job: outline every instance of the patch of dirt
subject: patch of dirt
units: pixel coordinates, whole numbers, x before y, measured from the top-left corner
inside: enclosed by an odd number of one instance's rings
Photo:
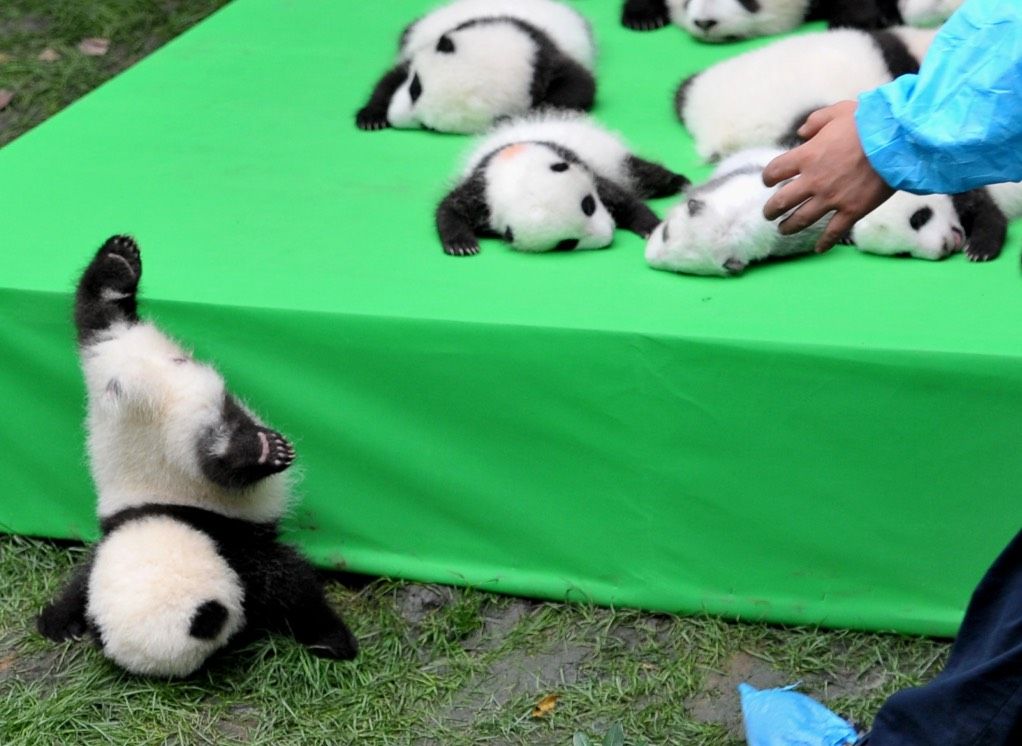
[[[482,712],[499,710],[514,698],[523,695],[539,697],[555,692],[561,687],[578,683],[580,670],[585,661],[590,658],[592,651],[588,646],[576,645],[561,641],[538,653],[522,654],[513,652],[494,661],[486,672],[476,677],[458,692],[449,708],[439,717],[443,721],[452,721],[459,724],[473,722]]]
[[[686,708],[693,718],[707,723],[717,723],[726,728],[729,736],[740,739],[745,737],[740,703],[737,688],[739,683],[746,682],[759,689],[785,686],[793,683],[782,673],[774,669],[769,663],[743,652],[739,652],[728,661],[722,671],[707,671],[701,692],[685,701]]]
[[[227,714],[217,722],[216,726],[218,731],[226,738],[241,743],[248,743],[251,739],[251,734],[258,728],[260,712],[257,708],[245,705],[234,705],[229,708]]]
[[[489,652],[500,647],[508,635],[520,621],[530,614],[537,602],[516,598],[512,598],[509,603],[489,603],[482,612],[483,622],[483,627],[468,637],[463,645],[466,650],[472,652]]]
[[[412,626],[418,625],[427,615],[452,603],[455,599],[455,590],[450,586],[409,584],[399,590],[395,599],[395,605],[402,619]]]

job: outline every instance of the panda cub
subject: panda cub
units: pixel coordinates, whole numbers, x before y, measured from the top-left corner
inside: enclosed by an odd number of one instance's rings
[[[936,32],[899,27],[890,31],[868,32],[849,29],[811,33],[782,39],[755,50],[722,61],[684,80],[675,94],[675,112],[694,139],[697,152],[704,159],[714,161],[746,148],[777,145],[787,136],[796,120],[800,124],[806,113],[817,107],[856,97],[863,92],[889,82],[903,74],[915,73]]]
[[[652,268],[691,274],[730,276],[740,274],[749,264],[772,257],[782,257],[811,252],[827,223],[826,217],[803,231],[790,235],[781,235],[776,228],[781,219],[768,222],[762,215],[763,207],[778,187],[768,188],[762,182],[763,167],[784,150],[760,147],[740,152],[722,162],[708,181],[687,191],[684,200],[670,211],[665,221],[649,238],[644,256]],[[862,251],[884,254],[906,254],[932,260],[941,259],[962,248],[965,234],[951,198],[943,195],[919,196],[899,191],[886,203],[854,226],[849,238]]]
[[[461,256],[479,253],[477,234],[502,236],[514,249],[527,252],[561,251],[602,248],[610,244],[617,224],[646,238],[660,220],[641,200],[677,194],[689,183],[685,177],[633,155],[619,137],[596,125],[591,119],[578,113],[549,111],[501,124],[472,148],[457,185],[440,203],[436,212],[436,225],[445,253]]]
[[[422,127],[443,132],[473,133],[483,131],[500,117],[515,115],[542,106],[589,111],[593,105],[596,87],[593,72],[596,50],[589,21],[565,4],[551,0],[458,0],[432,11],[407,27],[400,38],[397,64],[379,80],[367,104],[356,113],[356,125],[363,130]]]
[[[197,360],[137,314],[137,290],[142,268],[138,246],[129,236],[113,236],[101,247],[81,277],[77,289],[74,316],[88,399],[87,444],[97,494],[102,537],[87,563],[76,572],[65,589],[40,613],[38,629],[55,642],[92,632],[107,657],[131,673],[179,678],[197,671],[212,653],[255,630],[288,632],[319,657],[354,659],[358,644],[342,620],[327,603],[313,567],[294,550],[278,541],[278,521],[287,507],[288,489],[283,473],[296,457],[290,442],[263,423],[226,390],[222,377],[210,366]]]
[[[878,29],[896,25],[931,26],[937,25],[947,18],[962,4],[963,0],[626,0],[622,12],[623,26],[641,31],[658,29],[670,22],[687,31],[697,39],[710,42],[728,41],[777,34],[792,30],[805,21],[824,20],[832,27],[848,27],[864,29]]]

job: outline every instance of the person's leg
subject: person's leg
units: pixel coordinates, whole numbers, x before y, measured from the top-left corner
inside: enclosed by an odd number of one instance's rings
[[[1020,531],[1002,553],[980,582],[972,597],[946,667],[935,679],[925,686],[896,693],[879,709],[871,732],[860,742],[861,746],[1016,746],[1022,743],[1022,535]]]

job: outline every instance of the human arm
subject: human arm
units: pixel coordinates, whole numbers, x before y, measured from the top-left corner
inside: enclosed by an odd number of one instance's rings
[[[781,233],[792,233],[812,224],[832,209],[836,213],[816,246],[819,251],[831,247],[855,222],[887,199],[893,187],[918,192],[957,193],[981,184],[1022,179],[1022,6],[997,0],[969,0],[936,36],[919,74],[906,76],[861,96],[858,105],[846,101],[813,114],[798,133],[810,141],[773,161],[763,173],[767,186],[800,176],[777,191],[763,209],[767,219],[774,219],[798,207],[780,226]]]

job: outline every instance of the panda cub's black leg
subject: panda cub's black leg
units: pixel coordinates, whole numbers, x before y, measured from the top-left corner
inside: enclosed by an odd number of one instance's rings
[[[658,29],[666,25],[670,19],[666,0],[626,0],[623,7],[621,19],[623,25],[628,28],[639,31],[648,31]]]
[[[222,418],[218,424],[202,435],[198,444],[200,465],[206,477],[215,483],[227,488],[238,489],[246,487],[266,477],[284,470],[295,460],[295,451],[289,441],[280,433],[258,424],[231,395],[227,394],[223,403]]]
[[[386,116],[392,96],[400,87],[408,75],[409,69],[407,63],[403,63],[388,71],[380,80],[375,87],[368,102],[356,114],[356,125],[359,129],[369,131],[384,129],[390,126]]]
[[[96,333],[104,330],[117,321],[134,322],[138,320],[136,295],[142,269],[138,244],[130,236],[118,235],[110,238],[104,243],[82,275],[77,287],[74,314],[79,344],[85,344]]]
[[[1006,238],[1008,226],[1007,218],[986,189],[981,188],[952,196],[953,203],[967,238],[965,253],[969,260],[975,262],[985,262],[995,259],[1001,254]]]
[[[320,657],[341,660],[350,660],[356,657],[358,650],[358,642],[342,619],[330,606],[325,597],[322,584],[311,565],[294,550],[288,546],[280,545],[280,554],[275,558],[283,587],[276,599],[284,624],[298,642]]]
[[[644,238],[648,238],[661,221],[652,210],[634,195],[610,181],[601,177],[597,177],[597,190],[599,196],[619,227],[626,229]]]
[[[596,91],[596,82],[592,74],[583,66],[566,56],[562,56],[553,67],[553,71],[544,94],[533,102],[536,106],[544,105],[556,108],[584,111],[591,110],[594,104]]]
[[[637,188],[638,195],[644,198],[653,198],[671,196],[679,193],[690,184],[690,180],[655,163],[630,155],[627,159],[627,167]]]
[[[45,607],[37,618],[37,630],[45,637],[56,642],[81,637],[87,630],[86,612],[88,579],[91,567],[91,560],[83,566],[77,569],[68,583],[58,596]]]

